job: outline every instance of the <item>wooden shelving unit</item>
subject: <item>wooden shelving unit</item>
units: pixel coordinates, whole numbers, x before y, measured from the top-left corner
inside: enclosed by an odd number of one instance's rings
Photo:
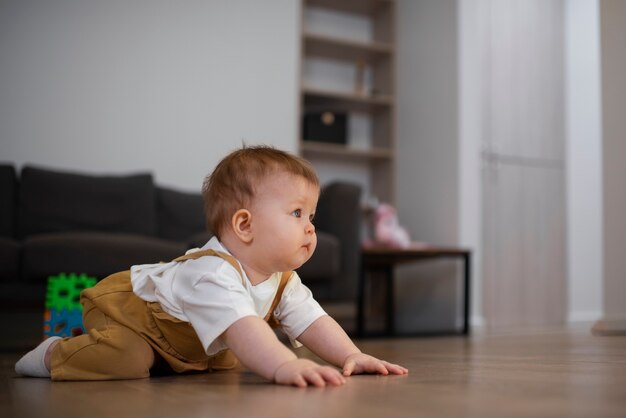
[[[387,160],[393,157],[390,150],[385,148],[377,148],[371,147],[367,149],[336,144],[331,144],[313,141],[304,141],[302,144],[302,151],[307,154],[314,155],[318,155],[330,157],[332,156],[351,159],[359,161],[366,160]]]
[[[366,172],[368,195],[394,204],[395,177],[395,60],[395,0],[302,0],[303,16],[301,38],[302,43],[300,103],[299,121],[301,129],[305,112],[324,111],[347,113],[348,118],[357,117],[367,121],[368,133],[366,140],[353,143],[349,132],[346,144],[323,143],[312,138],[300,138],[300,154],[314,162],[332,163],[340,177],[342,162],[359,165]],[[306,79],[304,72],[308,60],[321,60],[332,65],[336,63],[344,68],[354,67],[354,82],[340,89],[317,85]],[[307,22],[307,15],[316,11],[321,18],[330,16],[329,20],[355,22],[360,26],[369,28],[366,37],[345,35],[345,29],[341,34],[324,32]],[[368,73],[364,84],[364,70]]]
[[[368,62],[389,58],[394,52],[393,46],[387,43],[375,42],[368,43],[342,39],[335,37],[317,34],[307,34],[303,34],[305,47],[308,55],[331,59],[357,61],[361,60]]]
[[[326,90],[309,87],[302,87],[302,93],[304,97],[305,108],[309,107],[330,108],[335,108],[349,111],[372,112],[378,109],[385,110],[393,105],[393,98],[388,95],[367,96],[355,93],[348,93],[336,91]]]

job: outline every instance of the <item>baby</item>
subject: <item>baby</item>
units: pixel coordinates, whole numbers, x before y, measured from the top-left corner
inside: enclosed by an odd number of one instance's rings
[[[86,334],[71,338],[50,337],[19,360],[15,367],[17,373],[28,376],[49,377],[53,380],[99,380],[144,378],[156,373],[222,370],[234,367],[237,361],[259,375],[276,383],[301,387],[312,386],[343,385],[346,376],[359,373],[406,374],[408,369],[362,353],[337,323],[325,313],[294,271],[310,258],[316,247],[316,235],[313,221],[320,190],[319,181],[311,165],[303,159],[270,147],[260,146],[240,149],[225,157],[205,180],[203,188],[207,225],[216,235],[201,249],[193,250],[169,263],[132,266],[130,271],[113,274],[81,294]],[[325,361],[342,369],[321,365],[307,359],[300,359],[278,339],[271,326],[280,326],[294,345],[303,344]]]

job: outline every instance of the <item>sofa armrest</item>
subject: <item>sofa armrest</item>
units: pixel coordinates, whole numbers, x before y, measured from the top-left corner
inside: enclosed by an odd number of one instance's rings
[[[182,241],[189,245],[195,245],[205,237],[208,236],[207,240],[212,235],[206,232],[202,197],[200,193],[184,192],[164,187],[156,186],[157,231],[159,237],[171,240]]]
[[[332,291],[332,297],[336,299],[351,300],[356,299],[356,291],[358,268],[360,253],[362,218],[362,213],[360,204],[361,192],[361,187],[357,184],[345,182],[331,182],[322,189],[317,208],[315,223],[316,229],[329,233],[337,238],[341,244],[340,268],[340,277],[336,278]]]
[[[13,165],[7,164],[0,164],[0,237],[15,238],[16,211],[17,193],[17,187],[18,187],[16,170]]]

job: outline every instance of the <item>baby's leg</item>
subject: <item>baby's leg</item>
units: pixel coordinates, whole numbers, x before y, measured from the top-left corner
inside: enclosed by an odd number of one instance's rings
[[[84,319],[85,328],[89,329],[88,333],[80,336],[59,341],[54,348],[51,354],[51,366],[50,370],[52,380],[103,380],[144,378],[149,376],[149,370],[154,363],[154,353],[152,348],[146,341],[133,331],[125,327],[108,317],[96,308],[92,306],[85,306],[86,312]]]

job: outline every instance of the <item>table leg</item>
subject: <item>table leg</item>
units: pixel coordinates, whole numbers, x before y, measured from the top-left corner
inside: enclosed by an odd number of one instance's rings
[[[463,334],[468,336],[469,332],[469,322],[471,294],[471,290],[470,286],[471,280],[471,255],[468,251],[464,256],[464,317]]]
[[[386,284],[386,334],[389,336],[393,336],[395,333],[395,323],[394,282],[394,271],[393,266],[386,266],[384,273]]]
[[[364,265],[365,264],[362,256],[359,265],[357,292],[357,336],[364,337],[364,306],[366,273],[366,269]]]

